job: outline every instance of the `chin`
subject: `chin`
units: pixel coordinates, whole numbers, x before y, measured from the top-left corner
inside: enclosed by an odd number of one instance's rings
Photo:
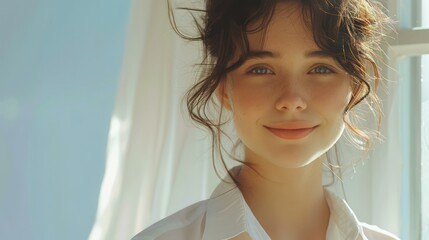
[[[298,156],[290,155],[286,157],[280,158],[279,158],[273,163],[276,165],[282,168],[292,169],[305,167],[313,163],[320,158],[323,154],[311,156]]]

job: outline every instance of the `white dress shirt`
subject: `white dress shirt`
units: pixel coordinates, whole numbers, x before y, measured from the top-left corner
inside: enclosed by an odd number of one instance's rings
[[[236,185],[231,183],[221,182],[217,187],[209,199],[196,203],[171,215],[152,225],[137,235],[131,240],[194,240],[198,239],[209,240],[238,239],[270,240],[270,238],[258,221],[247,204],[242,194]],[[326,238],[328,240],[393,240],[398,238],[391,234],[375,226],[369,225],[358,221],[355,215],[345,201],[325,188],[325,194],[330,210],[330,216]]]

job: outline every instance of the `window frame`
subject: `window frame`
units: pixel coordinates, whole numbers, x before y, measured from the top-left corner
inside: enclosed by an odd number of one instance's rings
[[[401,0],[389,1],[384,2],[384,6],[388,9],[390,17],[397,23],[395,27],[397,34],[394,38],[390,40],[387,49],[387,60],[388,66],[396,67],[402,59],[407,57],[420,56],[425,54],[429,54],[429,28],[419,27],[412,27],[411,24],[417,24],[421,23],[421,14],[414,14],[410,13],[410,19],[404,19],[409,22],[405,24],[407,28],[399,28],[404,23],[396,16],[405,16],[400,12]],[[401,189],[401,195],[409,193],[409,219],[404,223],[401,215],[400,220],[399,218],[401,237],[405,239],[411,239],[422,240],[422,228],[421,187],[421,163],[422,159],[421,152],[421,127],[413,128],[409,124],[410,138],[407,148],[409,152],[407,153],[409,160],[408,172],[406,172],[409,183],[408,189]],[[409,104],[418,107],[409,109],[410,116],[409,121],[416,126],[421,126],[421,81],[415,81],[409,84]],[[418,59],[413,59],[411,64],[412,68],[409,75],[410,79],[417,79],[421,78],[421,61]],[[421,0],[411,1],[410,10],[415,13],[420,13],[422,4]],[[386,77],[395,81],[399,81],[397,70],[391,68],[387,70]],[[404,165],[408,162],[403,161]],[[404,228],[407,230],[404,234]]]

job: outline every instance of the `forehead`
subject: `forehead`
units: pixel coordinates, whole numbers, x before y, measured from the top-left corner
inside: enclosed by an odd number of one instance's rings
[[[263,50],[280,49],[291,50],[297,47],[316,49],[318,48],[314,41],[312,32],[304,17],[302,8],[300,4],[295,2],[283,2],[276,5],[274,14],[271,20],[263,31],[248,34],[249,45],[251,50]],[[256,27],[262,22],[256,22],[250,26],[250,30]]]

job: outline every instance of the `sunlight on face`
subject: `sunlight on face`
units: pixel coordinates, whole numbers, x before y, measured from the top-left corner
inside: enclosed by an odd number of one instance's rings
[[[305,166],[319,157],[332,147],[344,131],[343,113],[346,106],[351,97],[350,80],[348,75],[334,60],[319,49],[313,39],[312,32],[308,29],[303,21],[301,11],[298,5],[289,3],[277,4],[275,15],[269,25],[264,39],[263,32],[248,34],[250,46],[251,55],[242,66],[227,75],[229,93],[228,97],[233,106],[233,118],[236,130],[245,147],[245,161],[257,164],[269,163],[286,168],[293,168]]]

